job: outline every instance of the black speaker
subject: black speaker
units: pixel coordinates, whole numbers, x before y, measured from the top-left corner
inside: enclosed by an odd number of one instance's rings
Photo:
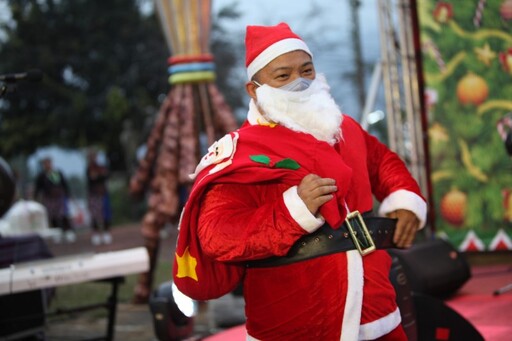
[[[25,336],[24,340],[37,340],[44,334],[46,307],[46,299],[44,290],[36,290],[32,291],[23,292],[0,296],[0,340],[17,340]]]
[[[409,341],[418,341],[417,332],[416,311],[412,295],[412,291],[409,282],[402,265],[397,257],[392,257],[393,262],[390,271],[389,278],[394,287],[396,294],[396,301],[400,311],[402,321],[401,323]]]
[[[20,340],[21,337],[27,337],[22,340],[38,340],[44,337],[44,330],[46,318],[46,309],[50,300],[53,295],[54,289],[49,288],[3,295],[0,295],[0,340]],[[22,235],[24,236],[4,237],[0,236],[0,268],[6,268],[14,264],[35,260],[51,258],[53,256],[44,240],[39,235]]]
[[[413,297],[416,310],[416,314],[418,341],[446,340],[453,341],[485,341],[482,336],[470,322],[448,306],[441,300],[434,297],[414,292]]]
[[[393,249],[388,250],[392,257],[397,257],[402,265],[409,282],[410,287],[414,293],[421,293],[440,298],[445,298],[451,295],[455,292],[471,278],[471,271],[468,263],[463,254],[459,252],[447,241],[440,239],[430,239],[414,245],[410,248],[405,250]]]

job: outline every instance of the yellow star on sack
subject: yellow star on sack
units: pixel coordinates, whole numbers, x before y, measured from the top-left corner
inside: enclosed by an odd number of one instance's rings
[[[189,247],[187,247],[184,252],[182,256],[179,256],[176,252],[176,258],[178,267],[176,276],[179,278],[183,278],[188,277],[198,281],[196,270],[197,262],[196,258],[191,255],[189,251]]]
[[[476,47],[474,50],[476,54],[478,59],[486,65],[489,66],[492,60],[496,57],[496,53],[491,49],[488,43],[486,43],[483,47],[479,48],[480,47]]]

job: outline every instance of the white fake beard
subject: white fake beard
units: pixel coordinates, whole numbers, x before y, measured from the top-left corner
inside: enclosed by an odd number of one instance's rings
[[[330,89],[323,75],[317,74],[315,79],[307,90],[294,92],[282,90],[265,85],[261,86],[256,90],[258,107],[263,111],[261,114],[266,120],[280,124],[292,130],[310,134],[319,140],[321,140],[333,145],[341,139],[341,125],[343,116],[339,108],[330,94]]]

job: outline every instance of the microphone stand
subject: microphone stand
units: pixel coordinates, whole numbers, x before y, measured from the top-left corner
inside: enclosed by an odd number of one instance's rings
[[[7,91],[7,86],[3,85],[2,85],[0,89],[0,98],[4,96],[4,95]]]
[[[9,92],[15,92],[16,90],[16,84],[13,82],[6,82],[0,86],[0,98],[4,97],[5,94]]]
[[[496,289],[493,293],[494,296],[497,296],[512,290],[512,283],[507,285],[506,285],[498,289]]]
[[[43,78],[43,73],[37,69],[33,69],[35,70],[30,70],[26,72],[17,74],[7,75],[0,76],[1,80],[0,81],[4,84],[0,86],[0,98],[2,98],[6,93],[11,92],[16,92],[16,81],[20,81],[24,80],[34,82],[39,81]]]

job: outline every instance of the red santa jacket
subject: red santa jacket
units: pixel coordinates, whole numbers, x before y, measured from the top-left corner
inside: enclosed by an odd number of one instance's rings
[[[345,215],[345,202],[351,210],[369,211],[372,207],[372,191],[379,200],[396,191],[403,190],[419,195],[419,188],[398,157],[373,137],[365,133],[356,122],[346,117],[342,125],[343,141],[333,147],[306,134],[294,132],[283,127],[247,126],[214,145],[197,169],[198,176],[182,215],[174,268],[175,282],[184,293],[198,299],[212,298],[211,286],[224,289],[214,294],[222,294],[231,290],[243,276],[248,331],[251,336],[261,340],[301,337],[313,330],[317,332],[311,339],[339,339],[342,332],[348,337],[352,334],[363,336],[382,335],[396,327],[400,320],[394,300],[394,291],[387,278],[389,271],[389,257],[384,251],[377,252],[363,258],[351,252],[332,255],[277,268],[253,269],[245,270],[241,264],[245,260],[257,259],[275,255],[284,255],[297,239],[307,232],[292,217],[283,198],[283,192],[300,182],[304,175],[311,173],[336,179],[338,188],[336,199],[323,206],[320,212],[333,227],[339,226]]]

